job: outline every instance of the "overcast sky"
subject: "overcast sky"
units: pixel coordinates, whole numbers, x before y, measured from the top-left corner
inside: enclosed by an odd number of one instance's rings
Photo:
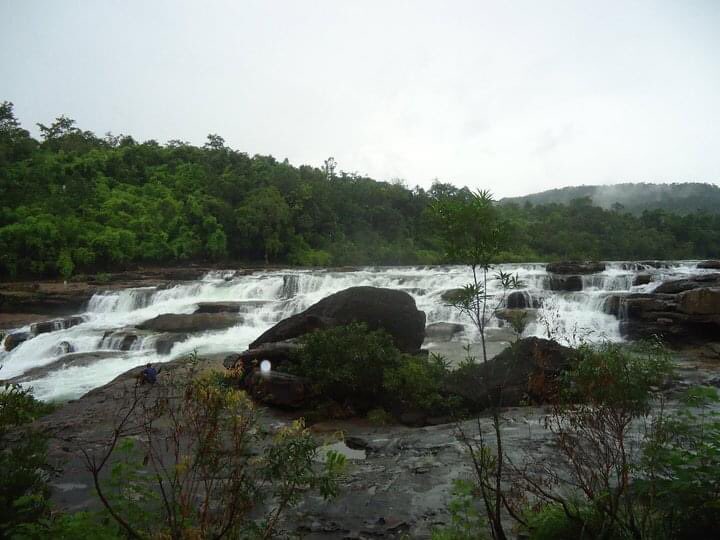
[[[183,139],[201,145],[208,133],[219,133],[232,148],[318,166],[333,155],[340,169],[383,179],[402,178],[410,185],[429,186],[433,179],[492,190],[498,196],[518,195],[567,185],[640,181],[720,181],[720,1],[442,1],[140,1],[0,0],[0,100],[11,100],[24,126],[36,134],[35,122],[48,123],[61,113],[74,118],[83,130],[131,134],[137,139]]]

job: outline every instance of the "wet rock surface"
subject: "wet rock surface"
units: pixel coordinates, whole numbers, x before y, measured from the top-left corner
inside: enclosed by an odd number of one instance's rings
[[[372,330],[382,328],[392,337],[397,347],[403,352],[414,353],[418,352],[424,339],[425,331],[425,313],[417,309],[414,298],[408,294],[397,290],[373,287],[351,287],[323,299],[302,312],[280,322],[265,332],[249,346],[250,350],[266,343],[285,341],[319,329],[345,325],[355,322],[365,323]]]
[[[658,336],[675,345],[689,345],[713,339],[720,330],[720,274],[714,273],[694,276],[683,279],[667,281],[661,284],[651,293],[638,293],[615,295],[610,295],[605,302],[604,310],[614,315],[621,320],[620,328],[623,335],[631,339],[640,339]]]
[[[163,314],[137,325],[138,329],[156,332],[179,332],[186,333],[201,332],[213,330],[222,330],[239,324],[241,319],[238,315],[226,313],[197,313],[193,314]]]
[[[436,341],[449,341],[456,335],[463,332],[465,329],[464,325],[456,323],[438,322],[427,326],[425,330],[425,336],[427,340]]]
[[[578,275],[598,273],[605,271],[606,267],[606,264],[602,262],[592,261],[565,261],[550,263],[546,266],[546,271],[553,274],[572,275]]]
[[[574,351],[555,342],[540,338],[527,338],[521,340],[486,362],[466,366],[450,374],[444,389],[449,395],[461,396],[471,410],[478,411],[499,403],[503,406],[512,406],[524,403],[547,403],[556,398],[558,378],[563,371],[571,367]]]

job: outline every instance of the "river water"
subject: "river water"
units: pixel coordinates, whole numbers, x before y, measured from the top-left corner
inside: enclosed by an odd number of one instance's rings
[[[84,322],[71,328],[37,335],[10,351],[0,350],[1,377],[7,379],[29,373],[23,384],[33,387],[37,397],[44,400],[59,400],[76,398],[133,367],[150,362],[166,362],[195,351],[200,355],[240,352],[264,331],[282,319],[299,312],[332,293],[354,286],[373,286],[404,290],[413,296],[419,309],[425,311],[428,323],[447,322],[466,324],[466,330],[452,337],[454,348],[426,341],[425,348],[444,352],[458,350],[463,343],[477,342],[478,337],[462,314],[445,304],[441,297],[444,292],[465,285],[472,278],[467,267],[451,266],[427,267],[372,267],[340,272],[328,270],[295,270],[260,271],[246,276],[229,271],[212,271],[199,280],[161,289],[149,287],[110,291],[95,295],[82,315]],[[499,269],[516,274],[523,283],[523,292],[531,302],[534,297],[543,301],[538,320],[529,324],[522,335],[544,337],[549,329],[555,338],[570,344],[579,339],[621,341],[618,318],[604,312],[605,299],[611,294],[626,292],[650,292],[664,280],[706,272],[696,268],[697,261],[678,261],[659,268],[628,262],[609,263],[604,272],[583,277],[583,287],[581,292],[551,292],[544,264],[515,264],[498,266],[490,275]],[[133,327],[158,315],[169,313],[190,314],[196,310],[199,302],[240,301],[241,322],[229,329],[190,335],[159,353],[157,347],[161,336],[135,331]],[[98,352],[96,361],[72,362],[78,355],[65,356],[63,349],[68,343],[76,353]],[[490,333],[499,343],[509,339],[509,328],[500,328],[503,322],[493,320]],[[646,285],[632,286],[633,279],[639,273],[650,273],[652,281]],[[139,335],[128,351],[120,351],[128,331]],[[490,278],[488,292],[496,296],[501,293],[498,280]],[[32,369],[51,365],[48,371]],[[29,331],[28,326],[13,331]]]

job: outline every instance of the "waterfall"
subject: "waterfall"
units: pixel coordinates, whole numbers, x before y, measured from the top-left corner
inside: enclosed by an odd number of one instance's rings
[[[55,362],[71,349],[75,353],[107,351],[107,358],[97,362],[50,371],[29,382],[40,399],[75,398],[133,367],[149,362],[165,362],[194,351],[201,355],[220,354],[241,351],[260,334],[276,323],[341,290],[355,286],[383,287],[402,290],[413,296],[419,309],[426,313],[427,323],[447,322],[464,324],[466,330],[452,339],[476,341],[478,336],[466,318],[442,299],[444,293],[467,284],[471,277],[467,267],[451,266],[428,267],[369,267],[348,271],[294,269],[238,273],[232,270],[210,272],[201,279],[163,288],[145,287],[106,291],[93,296],[80,324],[67,328],[59,324],[52,331],[34,336],[10,351],[0,351],[1,377],[7,379]],[[523,335],[545,336],[550,331],[556,339],[570,343],[579,336],[591,341],[604,340],[621,341],[618,317],[608,312],[608,299],[615,294],[650,291],[664,280],[704,272],[697,269],[695,260],[653,266],[632,262],[609,263],[604,273],[582,276],[582,290],[575,292],[555,292],[547,289],[548,275],[541,263],[501,265],[489,273],[488,294],[500,304],[502,291],[494,272],[501,270],[519,276],[527,306],[539,305],[536,320],[528,325]],[[225,330],[170,336],[137,330],[136,326],[161,314],[193,314],[200,303],[233,302],[241,316],[237,325]],[[493,334],[507,340],[507,328],[501,320],[489,323]],[[652,282],[639,286],[632,286],[636,273],[651,273]],[[31,331],[28,325],[8,332]]]

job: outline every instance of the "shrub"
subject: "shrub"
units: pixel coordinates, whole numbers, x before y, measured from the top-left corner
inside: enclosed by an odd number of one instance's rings
[[[6,384],[0,393],[0,479],[0,537],[11,536],[26,524],[35,522],[47,514],[49,510],[46,464],[47,441],[45,436],[27,427],[30,422],[52,410],[52,406],[44,404],[33,397],[30,390],[15,384]]]
[[[384,396],[384,374],[386,369],[392,369],[400,364],[401,354],[394,345],[390,336],[382,330],[369,331],[366,325],[357,323],[346,326],[337,327],[308,334],[303,337],[304,347],[298,354],[294,370],[299,374],[311,380],[316,390],[322,395],[344,402],[349,402],[363,410],[382,404]]]
[[[447,409],[448,403],[440,393],[442,382],[447,372],[447,368],[441,358],[436,357],[429,358],[403,355],[397,365],[392,366],[385,370],[384,379],[384,390],[404,407],[415,408],[430,412],[435,411],[441,412]]]

